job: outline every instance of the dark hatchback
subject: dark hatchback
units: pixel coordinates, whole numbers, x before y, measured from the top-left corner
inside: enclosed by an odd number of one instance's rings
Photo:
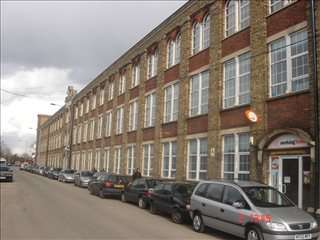
[[[170,214],[172,221],[179,224],[185,221],[190,220],[189,212],[190,204],[190,200],[193,190],[196,185],[195,183],[179,182],[164,182],[157,185],[151,193],[150,202],[150,213],[155,214],[158,212]]]
[[[62,169],[60,168],[54,168],[50,170],[49,170],[48,174],[48,178],[56,180],[58,180],[58,178],[59,174]]]
[[[137,204],[138,204],[139,207],[144,209],[145,208],[149,207],[150,203],[150,197],[153,190],[156,186],[160,184],[163,180],[158,179],[146,178],[140,178],[135,180],[125,188],[121,195],[121,200],[124,202],[131,202]]]
[[[130,181],[130,177],[122,175],[110,174],[106,173],[97,177],[97,179],[91,181],[88,185],[88,189],[91,194],[100,196],[102,198],[106,198],[104,197],[108,196],[120,197],[124,189],[128,184]]]

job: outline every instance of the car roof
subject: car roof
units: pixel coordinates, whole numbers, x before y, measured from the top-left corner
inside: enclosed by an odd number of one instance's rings
[[[241,187],[265,187],[268,185],[259,182],[253,181],[239,180],[235,179],[231,180],[222,179],[218,179],[216,180],[209,180],[201,181],[199,182],[215,183],[219,183],[224,184],[233,185]]]

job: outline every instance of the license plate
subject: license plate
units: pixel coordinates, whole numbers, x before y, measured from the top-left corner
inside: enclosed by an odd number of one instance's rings
[[[311,239],[312,237],[312,235],[310,234],[299,234],[295,235],[295,240],[307,239]]]
[[[6,179],[6,177],[2,177],[1,175],[0,179]]]
[[[115,184],[114,187],[117,188],[124,188],[124,185],[119,185]]]

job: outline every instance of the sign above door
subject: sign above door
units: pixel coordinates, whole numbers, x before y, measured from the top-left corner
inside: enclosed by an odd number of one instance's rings
[[[293,134],[283,134],[275,139],[269,144],[268,149],[272,150],[277,149],[300,148],[302,148],[309,147],[308,143],[299,137]]]

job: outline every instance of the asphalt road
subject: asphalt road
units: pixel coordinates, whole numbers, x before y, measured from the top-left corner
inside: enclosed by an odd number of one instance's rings
[[[1,191],[1,221],[0,234],[1,240],[18,239],[42,240],[49,239],[61,240],[82,239],[128,239],[132,240],[139,239],[177,239],[181,240],[196,239],[227,239],[229,240],[237,238],[213,230],[209,230],[203,234],[195,233],[188,224],[179,225],[172,223],[168,217],[164,216],[152,215],[146,210],[141,210],[135,205],[123,203],[121,201],[113,199],[102,199],[90,195],[87,190],[76,187],[71,184],[65,184],[25,172],[15,171],[15,181],[12,183],[0,183]]]

